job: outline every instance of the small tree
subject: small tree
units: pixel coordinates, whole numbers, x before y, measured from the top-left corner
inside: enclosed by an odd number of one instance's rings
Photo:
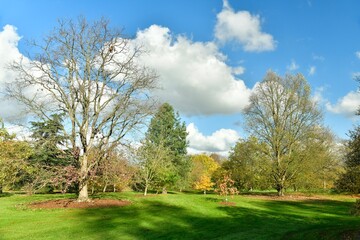
[[[194,188],[195,189],[204,191],[205,195],[206,191],[211,190],[212,186],[215,185],[211,180],[212,175],[219,167],[218,163],[212,158],[204,154],[197,154],[199,155],[194,155],[190,157],[192,165],[190,176],[191,181]]]
[[[235,181],[231,179],[231,178],[228,173],[224,173],[221,179],[218,180],[217,185],[217,190],[221,196],[225,196],[225,201],[228,202],[228,196],[232,196],[233,197],[234,195],[239,193],[238,189],[234,186]]]
[[[144,188],[144,196],[146,196],[149,188],[152,186],[160,186],[164,187],[167,182],[171,182],[174,174],[174,167],[172,163],[170,158],[169,149],[162,144],[157,145],[150,142],[145,142],[138,150],[137,154],[138,162],[138,171],[137,176],[139,180],[140,184],[142,184]]]
[[[206,175],[202,175],[198,181],[194,183],[194,187],[196,190],[200,190],[203,191],[204,195],[206,194],[206,191],[208,191],[212,189],[212,188],[215,184],[212,182],[210,177]]]
[[[133,177],[134,173],[133,169],[129,166],[128,161],[124,158],[123,154],[116,151],[113,151],[108,153],[105,159],[101,161],[98,167],[95,178],[97,178],[98,184],[102,186],[103,192],[106,192],[107,188],[111,185],[113,192],[124,190],[125,187],[129,186]]]

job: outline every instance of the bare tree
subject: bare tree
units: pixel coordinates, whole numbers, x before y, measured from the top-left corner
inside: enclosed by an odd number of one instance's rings
[[[250,133],[266,144],[268,148],[264,148],[264,152],[269,156],[273,163],[272,170],[272,174],[279,195],[283,195],[287,182],[296,176],[299,170],[298,166],[303,159],[294,153],[303,146],[302,142],[304,142],[315,127],[319,125],[322,118],[322,113],[318,110],[317,103],[312,100],[310,87],[305,79],[301,74],[293,75],[286,75],[283,79],[272,72],[268,72],[264,79],[256,88],[250,99],[250,104],[245,115],[246,121],[246,125]]]
[[[55,113],[65,113],[66,130],[71,140],[71,147],[78,156],[80,172],[78,201],[88,201],[88,176],[92,168],[101,161],[102,157],[93,162],[88,161],[88,154],[95,145],[100,149],[104,148],[108,151],[123,142],[124,138],[128,133],[141,125],[152,112],[153,101],[151,101],[150,91],[155,87],[157,77],[155,73],[139,63],[138,59],[143,52],[140,47],[135,46],[131,40],[123,37],[121,31],[110,28],[108,21],[103,19],[90,24],[84,18],[80,18],[76,21],[68,20],[60,21],[58,26],[41,42],[32,42],[35,54],[29,57],[30,61],[26,59],[13,63],[11,67],[18,77],[16,82],[9,86],[7,90],[8,96],[16,99],[26,105],[29,112],[44,119]]]

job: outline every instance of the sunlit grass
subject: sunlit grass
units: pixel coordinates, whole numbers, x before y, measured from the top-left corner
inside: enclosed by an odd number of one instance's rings
[[[75,195],[3,195],[0,199],[0,239],[339,239],[343,235],[360,230],[360,218],[349,215],[349,210],[355,200],[348,197],[335,195],[327,196],[327,200],[281,201],[257,198],[253,196],[236,196],[229,201],[236,202],[235,206],[225,206],[220,204],[222,197],[210,194],[209,195],[182,193],[151,195],[143,198],[139,193],[127,192],[125,193],[110,193],[96,197],[129,200],[133,203],[130,206],[94,209],[30,209],[25,205],[29,202],[60,198],[71,198]]]

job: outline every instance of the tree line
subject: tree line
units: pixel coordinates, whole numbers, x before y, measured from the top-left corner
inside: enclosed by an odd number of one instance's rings
[[[318,104],[311,95],[311,88],[302,74],[280,76],[270,70],[256,87],[250,98],[250,104],[244,112],[246,129],[250,136],[240,140],[232,149],[227,159],[214,155],[204,154],[189,156],[186,149],[188,145],[186,127],[179,115],[169,103],[158,104],[151,92],[158,87],[156,73],[142,64],[139,58],[146,51],[125,36],[119,30],[111,28],[108,21],[104,19],[90,23],[83,18],[76,20],[60,21],[56,29],[40,42],[30,42],[36,50],[26,58],[13,62],[10,67],[16,75],[16,80],[6,88],[7,97],[20,101],[26,108],[26,114],[30,120],[31,139],[27,141],[21,141],[7,131],[3,123],[0,130],[0,189],[21,189],[29,192],[46,191],[77,192],[79,201],[87,201],[90,193],[101,191],[118,191],[130,187],[144,192],[153,191],[166,193],[169,189],[184,190],[192,189],[206,192],[214,189],[225,195],[234,194],[239,190],[276,189],[280,197],[288,189],[328,189],[334,187],[340,191],[359,192],[358,156],[359,128],[350,132],[350,140],[342,145],[324,124]],[[131,136],[141,133],[149,127],[141,142],[135,142]]]

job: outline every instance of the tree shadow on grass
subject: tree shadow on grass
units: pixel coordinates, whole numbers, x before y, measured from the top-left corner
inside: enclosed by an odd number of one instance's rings
[[[346,238],[346,233],[352,230],[360,230],[360,218],[355,218],[348,213],[353,203],[333,200],[304,200],[302,201],[266,201],[258,202],[257,205],[263,209],[263,212],[277,216],[290,221],[294,221],[294,219],[298,219],[299,224],[297,228],[291,229],[283,236],[283,239],[344,239],[359,239],[357,238]]]
[[[14,193],[2,192],[4,193],[0,193],[0,198],[5,197],[9,197],[14,195]]]
[[[350,207],[351,203],[332,201],[299,201],[295,202],[275,201],[255,201],[250,207],[230,206],[221,206],[211,202],[220,199],[210,198],[205,200],[213,207],[207,212],[197,212],[188,208],[170,204],[155,199],[119,208],[82,209],[78,211],[79,226],[92,239],[301,239],[299,232],[305,233],[334,227],[355,226],[360,226],[360,221],[356,221],[342,212]]]

